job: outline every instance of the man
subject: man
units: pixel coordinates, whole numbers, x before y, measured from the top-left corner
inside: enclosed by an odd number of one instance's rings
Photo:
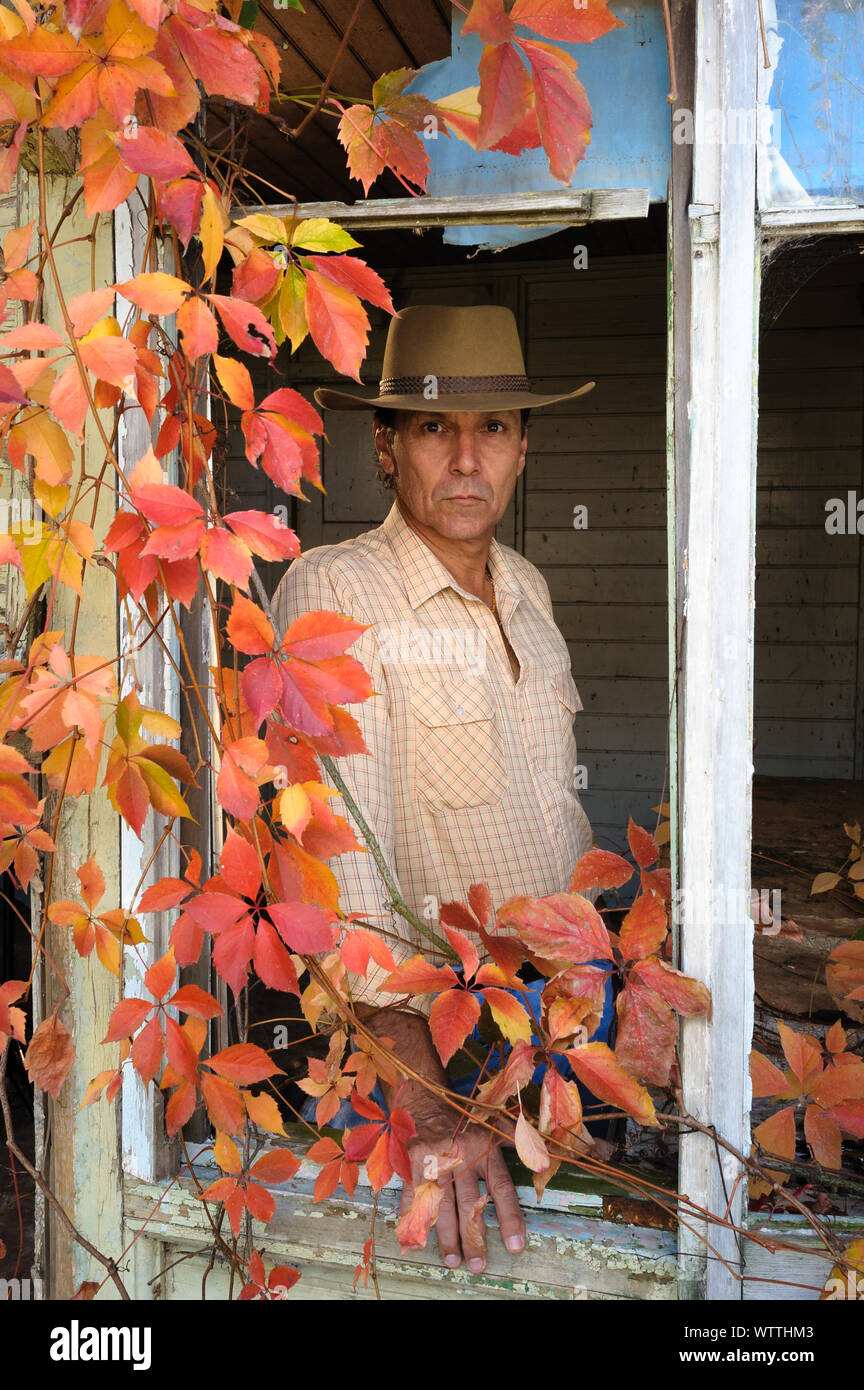
[[[592,833],[574,786],[577,763],[572,717],[582,706],[571,673],[567,645],[554,623],[547,584],[533,564],[493,538],[526,463],[528,410],[590,391],[593,382],[563,396],[537,396],[526,378],[515,319],[507,308],[423,306],[408,308],[390,324],[378,397],[370,399],[331,389],[318,390],[315,399],[325,408],[375,411],[373,435],[381,469],[395,487],[395,502],[383,525],[352,540],[311,550],[291,565],[273,598],[277,616],[286,625],[307,610],[334,610],[371,625],[351,650],[370,672],[375,695],[352,709],[371,755],[340,759],[340,770],[382,850],[405,903],[434,928],[439,904],[464,899],[471,883],[486,881],[495,906],[518,893],[539,896],[566,890],[574,864],[592,845]],[[467,1126],[457,1136],[461,1164],[441,1206],[436,1235],[444,1263],[478,1272],[486,1266],[485,1241],[469,1219],[482,1175],[496,1207],[504,1245],[515,1254],[524,1248],[524,1225],[507,1167],[485,1128]],[[370,854],[352,853],[332,861],[344,908],[379,926],[399,962],[420,951],[433,961],[436,952],[392,910],[390,897]],[[415,1183],[431,1173],[428,1156],[450,1151],[459,1116],[421,1083],[408,1081],[398,1091],[398,1103],[413,1115],[419,1136],[412,1147]],[[415,1072],[443,1085],[448,1082],[423,1017],[417,1010],[368,1013],[369,1030],[393,1040],[394,1050]],[[356,997],[380,1008],[393,998],[375,992],[385,972],[375,967]]]

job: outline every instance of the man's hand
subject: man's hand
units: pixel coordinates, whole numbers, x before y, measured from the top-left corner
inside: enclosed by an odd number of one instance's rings
[[[525,1227],[514,1184],[501,1153],[500,1140],[486,1128],[469,1124],[453,1139],[459,1117],[454,1110],[445,1106],[439,1114],[417,1122],[418,1136],[408,1147],[412,1162],[413,1186],[403,1185],[400,1215],[407,1211],[413,1199],[415,1187],[424,1181],[437,1181],[444,1189],[436,1227],[439,1250],[445,1266],[458,1268],[463,1258],[472,1274],[485,1269],[487,1256],[483,1208],[487,1200],[480,1192],[481,1178],[496,1210],[502,1240],[507,1250],[516,1255],[525,1248]]]
[[[520,1253],[525,1247],[525,1227],[512,1180],[501,1153],[501,1140],[483,1126],[466,1124],[462,1115],[423,1084],[409,1079],[395,1088],[380,1081],[389,1110],[396,1104],[412,1115],[418,1136],[408,1145],[412,1163],[413,1185],[403,1187],[400,1215],[410,1207],[414,1189],[423,1181],[438,1181],[444,1190],[437,1223],[438,1246],[445,1264],[455,1269],[464,1257],[471,1273],[482,1272],[486,1263],[486,1243],[479,1183],[482,1178],[497,1213],[503,1243],[510,1253]],[[426,1020],[399,1010],[381,1010],[370,1014],[363,1008],[357,1010],[369,1031],[382,1040],[389,1039],[392,1051],[417,1073],[444,1089],[448,1079],[433,1044]]]

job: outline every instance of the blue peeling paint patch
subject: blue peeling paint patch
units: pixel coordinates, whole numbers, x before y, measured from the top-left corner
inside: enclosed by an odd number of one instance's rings
[[[586,89],[594,117],[588,154],[576,170],[571,187],[595,189],[648,188],[651,201],[665,201],[669,171],[669,110],[666,100],[669,76],[660,0],[613,0],[611,8],[627,27],[614,30],[592,44],[561,44],[579,63],[577,76]],[[550,175],[543,149],[524,152],[519,158],[489,151],[475,151],[464,141],[442,135],[428,141],[431,169],[427,190],[430,196],[450,196],[467,193],[493,194],[560,190],[563,186]],[[454,15],[453,57],[424,68],[410,89],[436,99],[478,84],[478,64],[483,45],[476,36],[461,37],[462,15]],[[469,226],[447,229],[444,239],[450,243],[498,249],[553,234],[559,227],[530,228]]]
[[[806,207],[814,204],[855,206],[864,203],[864,7],[861,0],[766,0],[763,6],[772,68],[766,74],[760,65],[761,95],[775,113],[770,140],[760,145],[759,183],[760,205],[764,208]]]

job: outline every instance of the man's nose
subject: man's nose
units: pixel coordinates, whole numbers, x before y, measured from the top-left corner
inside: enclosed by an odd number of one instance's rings
[[[451,465],[461,472],[470,473],[476,471],[479,465],[476,443],[473,429],[467,428],[458,432],[456,436],[454,454]]]

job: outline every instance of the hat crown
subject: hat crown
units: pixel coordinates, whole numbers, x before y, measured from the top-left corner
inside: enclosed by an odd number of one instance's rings
[[[405,309],[390,323],[383,361],[382,380],[398,378],[525,376],[525,367],[516,319],[510,308],[495,305],[463,306],[415,305]]]

